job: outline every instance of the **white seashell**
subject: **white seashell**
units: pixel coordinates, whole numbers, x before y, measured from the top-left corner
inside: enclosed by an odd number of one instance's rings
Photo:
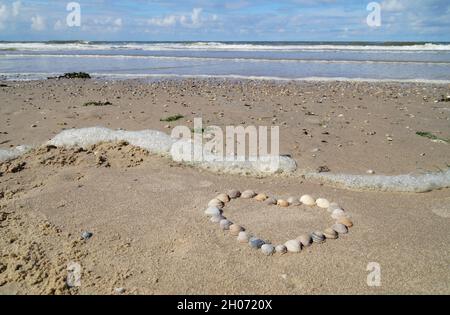
[[[260,201],[264,201],[269,197],[265,194],[257,194],[254,198],[255,200]]]
[[[256,196],[256,193],[254,191],[250,190],[247,190],[243,192],[242,191],[241,198],[246,199],[250,199]]]
[[[331,215],[332,218],[336,220],[340,219],[338,218],[346,217],[346,215],[344,211],[342,209],[338,208],[334,210],[333,211]]]
[[[286,200],[288,201],[290,205],[297,206],[301,204],[299,198],[294,197],[290,197]]]
[[[214,199],[217,199],[223,202],[224,203],[228,203],[230,201],[230,197],[226,194],[220,194]]]
[[[297,253],[301,251],[301,245],[299,241],[297,240],[289,240],[284,244],[289,252]]]
[[[304,204],[308,206],[313,206],[315,205],[315,201],[313,197],[309,195],[303,195],[300,199],[300,201]]]
[[[341,209],[341,208],[337,203],[334,202],[330,203],[330,204],[327,210],[328,212],[332,213],[333,210],[337,209]]]
[[[324,209],[328,208],[330,204],[328,200],[323,198],[318,198],[316,201],[317,206],[321,208],[325,208]]]
[[[217,216],[221,215],[221,213],[220,209],[214,206],[211,206],[207,208],[204,213],[208,216],[214,217],[212,216]]]
[[[275,251],[280,254],[285,254],[287,251],[287,249],[285,245],[278,245],[277,247],[276,245]]]
[[[280,199],[280,200],[277,201],[277,205],[281,207],[289,207],[289,205],[290,205],[288,201]]]
[[[230,227],[233,223],[226,219],[222,219],[219,223],[220,224],[220,228],[223,230],[229,230]]]
[[[226,218],[224,217],[223,216],[219,214],[220,215],[215,215],[210,218],[210,221],[214,223],[218,223],[222,220]]]
[[[313,241],[310,234],[304,234],[300,236],[296,239],[302,244],[303,247],[307,247],[311,245]]]
[[[277,200],[275,198],[269,197],[271,198],[268,198],[265,202],[266,205],[275,205],[277,204]]]
[[[208,207],[216,207],[220,209],[222,209],[224,207],[224,203],[218,199],[214,198],[216,199],[212,199],[208,204]]]
[[[270,244],[265,244],[261,246],[261,250],[265,255],[269,256],[273,254],[275,249],[274,250],[274,246]]]
[[[243,231],[241,233],[240,231],[237,238],[238,242],[247,244],[249,241],[249,236],[247,232]]]

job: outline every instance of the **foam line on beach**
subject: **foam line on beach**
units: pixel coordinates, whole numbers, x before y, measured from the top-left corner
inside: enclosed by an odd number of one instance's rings
[[[423,192],[446,188],[450,188],[450,169],[445,171],[422,174],[406,174],[389,176],[385,175],[359,175],[343,174],[321,173],[310,173],[305,176],[308,179],[315,179],[327,183],[334,184],[340,187],[357,190],[368,190],[392,192],[414,192],[418,193]]]
[[[23,146],[18,146],[12,149],[0,149],[0,162],[3,162],[14,159],[19,157],[27,152],[33,148],[31,146],[21,145]]]

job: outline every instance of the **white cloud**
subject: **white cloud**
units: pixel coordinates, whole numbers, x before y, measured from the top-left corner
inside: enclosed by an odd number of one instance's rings
[[[13,2],[12,7],[12,15],[15,17],[19,15],[21,10],[22,5],[21,1],[15,1],[17,2]]]
[[[65,29],[65,25],[64,24],[61,20],[57,20],[54,25],[54,30],[59,31]]]
[[[45,20],[42,16],[38,15],[31,17],[31,29],[35,31],[42,31],[46,29],[46,25]]]
[[[404,7],[403,3],[399,0],[384,0],[381,5],[382,10],[395,12],[393,11],[399,11],[404,10],[405,7]]]
[[[121,26],[122,28],[123,23],[121,18],[118,18],[114,20],[113,25],[115,25],[115,26],[120,28]]]
[[[6,21],[8,17],[8,13],[6,5],[0,5],[0,30],[5,28],[5,21]]]
[[[169,15],[161,17],[152,18],[146,21],[150,25],[161,27],[172,27],[178,24],[185,27],[196,28],[202,26],[205,22],[214,21],[218,21],[218,16],[215,14],[204,17],[202,8],[194,8],[192,12],[188,14],[179,14]]]

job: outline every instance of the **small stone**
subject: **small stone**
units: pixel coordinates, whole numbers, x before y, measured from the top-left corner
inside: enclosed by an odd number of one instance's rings
[[[220,209],[222,209],[224,207],[224,203],[220,200],[215,198],[216,199],[212,199],[208,204],[208,207],[216,207]]]
[[[266,194],[265,194],[257,194],[254,198],[255,200],[260,201],[264,201],[269,198],[268,197]]]
[[[221,212],[219,208],[214,206],[213,207],[209,207],[204,211],[205,215],[212,217],[221,215]]]
[[[328,229],[325,229],[323,233],[326,238],[329,239],[337,239],[338,235],[338,233],[334,230],[330,228],[326,228]]]
[[[340,223],[337,223],[333,225],[332,228],[334,230],[338,233],[340,234],[344,234],[348,233],[348,229],[345,225]]]
[[[274,250],[274,246],[270,244],[265,244],[261,246],[261,250],[265,255],[269,256],[273,254],[275,249]]]
[[[343,210],[339,208],[335,209],[334,209],[331,215],[332,218],[336,220],[340,218],[345,217],[346,214],[345,214],[344,210]]]
[[[287,251],[287,249],[285,245],[278,245],[277,247],[276,245],[275,251],[280,254],[285,254]]]
[[[241,226],[236,224],[232,224],[229,228],[231,236],[232,235],[236,235],[234,236],[240,235],[238,234],[244,230]]]
[[[86,240],[90,239],[93,235],[93,233],[85,231],[84,230],[81,234],[81,238],[84,240]]]
[[[325,208],[324,209],[328,208],[330,204],[328,200],[323,198],[318,198],[316,201],[317,206],[321,208]]]
[[[311,234],[311,237],[314,243],[316,243],[320,244],[325,242],[325,237],[323,233],[319,231],[316,231]]]
[[[247,232],[243,231],[241,233],[240,231],[237,238],[238,242],[243,243],[248,243],[249,241],[249,236]]]
[[[353,226],[353,222],[348,218],[344,217],[340,218],[339,218],[336,223],[342,224],[346,226],[348,228],[352,227]]]
[[[258,238],[254,237],[252,237],[251,239],[250,237],[249,243],[250,247],[258,249],[262,247],[265,243],[264,241]]]
[[[308,234],[304,234],[300,236],[296,239],[305,247],[307,247],[311,245],[313,241],[311,237],[312,236]]]
[[[231,189],[233,190],[228,191],[228,196],[232,199],[236,199],[240,197],[241,195],[240,191],[235,189]]]
[[[370,169],[365,172],[368,174],[375,174],[375,171]]]
[[[125,289],[121,287],[119,288],[115,288],[114,290],[116,294],[121,294],[125,293]]]
[[[294,197],[289,197],[287,200],[290,205],[295,206],[299,206],[301,203],[299,199],[300,198]]]
[[[233,223],[226,219],[222,219],[219,223],[221,229],[224,230],[229,230],[230,227]]]
[[[220,194],[215,198],[217,199],[224,203],[228,203],[230,201],[230,197],[226,194]]]
[[[277,200],[275,198],[269,197],[271,198],[268,198],[265,202],[266,205],[275,205],[277,204]]]
[[[301,243],[297,240],[289,240],[284,244],[289,252],[297,253],[301,251]]]
[[[225,217],[219,214],[220,215],[215,215],[210,218],[210,221],[214,223],[220,223],[221,220],[226,219]]]
[[[243,192],[242,191],[241,198],[246,199],[250,199],[256,196],[256,193],[254,191],[250,190],[247,190]]]
[[[285,200],[280,199],[280,200],[277,201],[277,205],[281,207],[289,207],[289,202]]]
[[[313,197],[309,195],[303,195],[300,199],[300,201],[304,204],[308,206],[313,206],[315,205],[315,201]]]

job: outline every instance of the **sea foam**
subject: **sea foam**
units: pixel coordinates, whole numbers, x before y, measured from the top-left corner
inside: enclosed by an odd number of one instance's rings
[[[3,162],[11,160],[19,157],[29,151],[32,147],[31,146],[21,145],[23,146],[18,146],[12,149],[0,149],[0,162]]]
[[[446,171],[422,174],[406,174],[389,176],[387,175],[357,175],[343,174],[321,173],[311,173],[306,175],[306,178],[316,179],[350,189],[361,190],[389,191],[394,192],[426,192],[438,189],[446,188],[450,188],[450,169],[446,170]]]

